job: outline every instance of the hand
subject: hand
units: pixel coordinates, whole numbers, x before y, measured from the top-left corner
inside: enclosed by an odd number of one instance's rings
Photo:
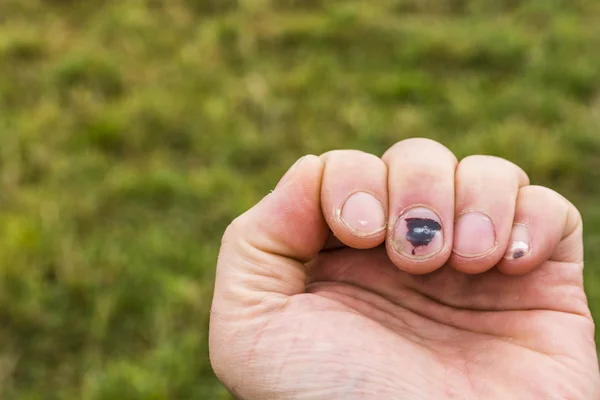
[[[593,400],[600,398],[600,376],[594,338],[594,325],[583,288],[582,218],[573,205],[554,191],[530,184],[526,173],[505,159],[476,155],[458,162],[452,152],[436,142],[414,138],[394,145],[382,158],[356,151],[332,151],[320,157],[306,156],[294,165],[271,194],[233,222],[225,234],[219,258],[210,329],[210,358],[218,378],[241,399],[519,399]]]

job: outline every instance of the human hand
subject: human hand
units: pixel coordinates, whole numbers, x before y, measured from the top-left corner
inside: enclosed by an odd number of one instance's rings
[[[594,338],[594,325],[583,288],[583,249],[581,216],[572,204],[550,189],[531,185],[522,169],[503,159],[475,155],[459,162],[443,145],[426,139],[411,139],[394,144],[382,158],[356,151],[332,151],[320,157],[306,156],[294,165],[271,194],[233,222],[224,236],[218,264],[210,327],[210,356],[215,373],[234,394],[243,399],[549,399],[592,400],[600,398],[600,376]]]

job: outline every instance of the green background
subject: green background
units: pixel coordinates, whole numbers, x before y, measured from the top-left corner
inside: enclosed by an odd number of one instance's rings
[[[216,257],[221,234],[228,223],[273,188],[279,177],[300,155],[353,147],[378,154],[403,137],[424,136],[439,140],[461,157],[475,153],[499,155],[522,165],[534,183],[551,186],[572,200],[584,213],[587,266],[585,280],[593,312],[600,314],[600,2],[593,0],[386,0],[339,1],[311,0],[0,0],[0,398],[5,399],[229,399],[211,372],[207,351],[207,322]]]

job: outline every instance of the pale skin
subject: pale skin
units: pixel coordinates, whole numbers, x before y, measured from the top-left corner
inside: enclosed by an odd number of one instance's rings
[[[379,399],[594,400],[600,398],[600,375],[594,339],[594,325],[583,288],[583,261],[582,222],[579,212],[568,200],[550,189],[531,185],[525,171],[508,161],[488,156],[470,156],[459,162],[450,150],[439,143],[424,139],[410,139],[395,144],[381,157],[357,151],[340,150],[300,159],[281,180],[276,189],[230,225],[224,236],[219,257],[210,325],[210,357],[216,375],[239,399]]]

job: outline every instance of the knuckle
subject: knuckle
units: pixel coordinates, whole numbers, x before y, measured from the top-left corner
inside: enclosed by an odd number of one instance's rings
[[[459,164],[458,169],[459,173],[471,172],[480,175],[488,175],[491,177],[496,177],[500,180],[507,180],[514,181],[515,179],[522,182],[522,186],[529,185],[529,178],[523,169],[513,162],[500,157],[485,155],[471,155],[462,159]]]
[[[335,162],[347,162],[351,163],[357,161],[364,162],[365,160],[372,161],[376,161],[381,160],[377,156],[363,151],[351,149],[337,149],[339,150],[334,150],[324,153],[320,157],[323,161],[327,161],[328,163]]]
[[[560,212],[566,215],[570,214],[578,220],[582,219],[580,212],[571,202],[555,190],[544,186],[536,185],[532,185],[521,188],[520,195],[530,199],[531,207],[533,208],[542,204],[550,205],[557,208],[556,212]]]
[[[479,167],[487,167],[496,168],[500,167],[505,168],[507,167],[512,168],[519,168],[517,165],[510,161],[503,158],[489,155],[471,155],[464,158],[460,161],[461,166],[469,166],[476,165]]]
[[[389,148],[381,158],[388,161],[391,157],[395,157],[400,155],[414,152],[419,153],[424,153],[428,155],[434,154],[438,161],[445,156],[455,165],[459,162],[458,161],[454,153],[444,145],[434,140],[426,138],[408,138],[396,143]]]
[[[415,190],[425,190],[436,187],[443,188],[452,187],[454,184],[454,180],[452,174],[453,171],[448,171],[441,167],[433,166],[431,168],[424,170],[417,171],[410,175],[404,177],[407,187],[415,188]]]
[[[538,185],[529,185],[521,189],[521,193],[528,196],[540,198],[540,200],[545,197],[545,201],[560,202],[568,202],[565,198],[553,189],[544,186]]]
[[[432,139],[426,138],[422,138],[408,138],[400,141],[393,145],[392,148],[396,146],[404,146],[408,147],[415,146],[434,146],[447,149],[446,147],[439,142]]]
[[[234,219],[227,227],[222,237],[221,244],[223,246],[227,245],[232,242],[237,238],[239,238],[244,230],[246,225],[246,221],[247,217],[246,214],[242,214]]]

